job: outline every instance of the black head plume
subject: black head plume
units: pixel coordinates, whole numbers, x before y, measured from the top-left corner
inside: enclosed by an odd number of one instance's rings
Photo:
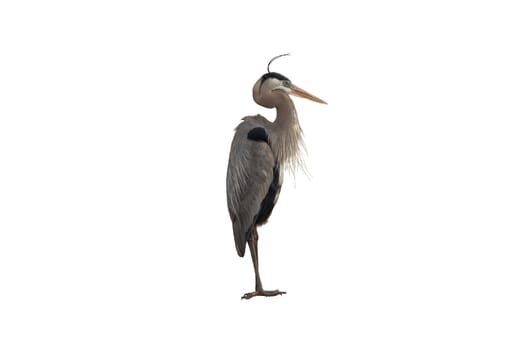
[[[270,64],[275,60],[278,58],[285,56],[287,56],[291,54],[289,53],[285,53],[287,54],[282,54],[275,57],[270,60],[267,66],[268,73],[272,73],[270,71]]]
[[[271,59],[268,64],[267,68],[268,72],[263,75],[261,79],[261,83],[263,84],[263,82],[269,78],[274,78],[283,81],[289,81],[289,79],[283,75],[279,73],[274,72],[270,72],[269,68],[271,63],[278,58],[290,55],[290,53],[286,53],[286,54],[279,55]]]

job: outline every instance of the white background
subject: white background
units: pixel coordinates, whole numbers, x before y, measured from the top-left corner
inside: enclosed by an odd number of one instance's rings
[[[287,2],[282,0],[253,2],[213,1],[196,2],[156,1],[5,1],[0,6],[0,348],[5,349],[352,349],[525,349],[527,345],[527,164],[527,20],[520,1],[439,1]],[[309,154],[310,179],[301,174],[287,179],[270,222],[260,230],[260,261],[264,287],[288,291],[286,296],[240,301],[240,296],[254,287],[251,260],[237,257],[225,200],[225,176],[231,137],[241,117],[259,113],[274,119],[274,112],[252,102],[251,87],[264,72],[269,58],[289,51],[293,56],[277,60],[271,68],[327,102],[327,106],[295,99]]]

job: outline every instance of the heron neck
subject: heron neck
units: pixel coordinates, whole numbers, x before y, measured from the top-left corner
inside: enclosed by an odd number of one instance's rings
[[[295,107],[293,102],[289,96],[285,94],[281,95],[279,103],[276,106],[276,112],[277,110],[276,118],[273,124],[282,131],[287,130],[299,124]]]
[[[279,161],[292,171],[296,170],[299,166],[302,167],[303,163],[301,153],[301,149],[303,146],[302,135],[302,131],[300,127],[294,103],[288,95],[284,94],[281,97],[276,107],[277,114],[273,126],[275,130],[273,142],[275,151]]]

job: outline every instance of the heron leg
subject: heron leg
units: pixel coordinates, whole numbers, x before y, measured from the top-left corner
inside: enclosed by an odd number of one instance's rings
[[[255,284],[256,282],[255,289],[257,291],[263,291],[261,280],[259,273],[258,248],[258,239],[259,239],[257,231],[255,227],[252,231],[248,242],[250,250],[252,260],[255,273]]]
[[[248,240],[248,243],[255,273],[255,281],[256,283],[254,292],[247,293],[242,296],[242,299],[249,299],[255,296],[267,296],[267,297],[285,294],[287,293],[278,290],[268,291],[263,289],[259,273],[258,250],[258,234],[255,226],[252,231]]]

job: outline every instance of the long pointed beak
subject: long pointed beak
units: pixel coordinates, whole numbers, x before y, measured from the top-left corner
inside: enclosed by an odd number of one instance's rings
[[[319,98],[311,94],[295,85],[292,84],[290,90],[291,88],[291,94],[300,97],[308,99],[312,101],[324,104],[328,104],[326,102]]]

